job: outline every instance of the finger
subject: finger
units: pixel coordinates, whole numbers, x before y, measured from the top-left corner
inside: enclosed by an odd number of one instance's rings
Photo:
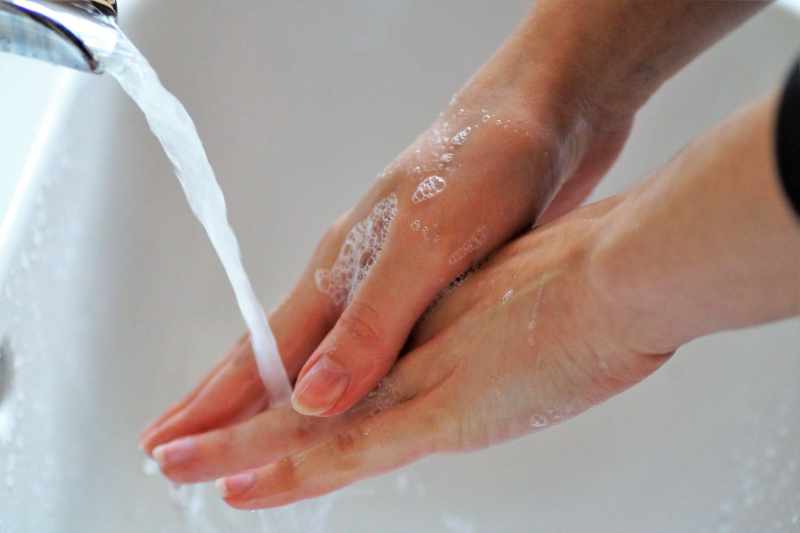
[[[259,375],[249,342],[237,346],[225,360],[221,368],[210,375],[209,379],[185,405],[174,413],[143,438],[142,447],[150,455],[156,446],[181,436],[207,430],[227,423],[252,404],[262,404],[267,395]]]
[[[334,327],[301,370],[292,400],[295,409],[303,415],[330,416],[344,412],[367,394],[390,369],[415,322],[438,291],[442,282],[435,273],[444,271],[442,266],[433,264],[433,254],[420,253],[411,247],[400,244],[386,249],[355,293],[353,301],[345,309]],[[420,276],[420,272],[435,274]]]
[[[181,483],[191,483],[211,480],[267,464],[286,456],[308,448],[321,439],[330,426],[340,420],[305,417],[296,413],[289,405],[266,411],[235,425],[201,434],[186,436],[159,446],[152,452],[163,474],[173,481]]]
[[[227,363],[231,356],[236,353],[239,347],[243,343],[249,339],[249,335],[244,334],[228,352],[204,378],[201,382],[197,384],[191,392],[185,396],[179,401],[173,404],[157,418],[151,422],[142,432],[140,436],[140,442],[144,443],[155,430],[175,414],[190,404],[205,387],[222,369]]]
[[[362,479],[395,469],[448,446],[445,435],[454,435],[452,419],[445,410],[437,407],[431,397],[422,396],[367,419],[354,421],[314,448],[292,455],[262,468],[219,480],[217,484],[226,502],[231,506],[242,509],[254,509],[278,506],[327,493]]]
[[[174,481],[184,483],[210,480],[267,464],[286,456],[317,445],[339,427],[359,419],[363,419],[412,399],[421,392],[434,389],[450,376],[456,361],[440,341],[432,341],[429,346],[405,357],[367,398],[344,415],[338,417],[324,418],[302,416],[287,405],[267,411],[230,426],[205,433],[181,438],[157,447],[153,453],[164,474]],[[438,358],[432,359],[432,352],[437,354]]]
[[[257,411],[264,408],[264,397],[268,395],[261,381],[249,339],[247,335],[207,377],[187,399],[171,410],[169,415],[163,415],[160,422],[143,435],[141,444],[146,453],[151,453],[155,447],[185,435],[205,431],[231,423]],[[334,309],[329,300],[314,287],[311,272],[306,272],[290,295],[272,315],[270,321],[287,374],[293,380],[303,363],[329,330],[334,320]]]

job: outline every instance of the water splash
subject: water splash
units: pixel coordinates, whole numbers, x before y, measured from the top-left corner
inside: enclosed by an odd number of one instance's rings
[[[229,279],[242,315],[250,331],[252,344],[261,376],[274,404],[285,401],[290,396],[291,388],[279,355],[276,341],[242,263],[239,243],[228,221],[225,200],[192,119],[177,98],[164,88],[156,73],[142,54],[120,30],[120,38],[114,53],[107,66],[107,70],[142,110],[152,131],[161,143],[174,168],[192,211],[205,229]]]
[[[338,494],[331,494],[312,500],[307,500],[299,502],[287,507],[283,507],[259,512],[259,517],[263,533],[282,533],[293,531],[307,533],[324,533],[330,530],[330,515],[338,498]]]

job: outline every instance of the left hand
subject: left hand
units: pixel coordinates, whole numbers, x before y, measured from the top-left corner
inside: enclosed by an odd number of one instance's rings
[[[410,350],[375,391],[348,413],[328,418],[305,417],[286,406],[267,410],[245,421],[179,439],[155,449],[164,475],[177,482],[196,482],[218,478],[225,500],[236,508],[250,509],[276,506],[323,494],[364,478],[389,471],[432,453],[474,450],[535,431],[576,415],[641,380],[665,362],[666,355],[637,352],[621,341],[621,326],[630,322],[630,317],[618,316],[623,306],[609,306],[591,277],[592,254],[596,238],[619,199],[612,199],[580,209],[521,238],[499,252],[457,290],[445,297],[418,326],[410,342]],[[229,390],[248,390],[247,380]]]

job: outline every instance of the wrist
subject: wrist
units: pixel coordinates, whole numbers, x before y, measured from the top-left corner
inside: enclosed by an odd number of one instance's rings
[[[560,0],[554,1],[539,1],[529,15],[498,51],[487,66],[495,79],[505,73],[512,79],[516,89],[531,105],[536,106],[543,100],[550,100],[550,106],[560,110],[565,120],[578,116],[596,129],[614,129],[628,123],[655,90],[653,76],[660,74],[650,71],[650,84],[636,74],[648,60],[642,47],[624,46],[625,39],[619,36],[622,22],[632,8],[624,6],[611,7],[609,2],[586,3],[582,1]],[[630,24],[624,33],[630,39],[630,33],[640,33],[642,25]],[[636,41],[646,39],[646,34],[633,37]]]
[[[572,0],[540,0],[500,49],[490,63],[498,63],[495,75],[512,76],[518,86],[529,88],[535,98],[543,82],[565,107],[579,110],[595,129],[616,128],[628,122],[662,84],[706,48],[765,6],[768,2],[698,2],[694,0],[677,0],[670,2],[620,2]]]
[[[608,320],[609,334],[620,341],[621,348],[638,353],[649,354],[670,353],[692,338],[693,334],[686,331],[687,322],[683,320],[682,312],[672,313],[685,307],[686,301],[664,287],[672,282],[679,282],[675,274],[653,266],[655,259],[646,256],[650,251],[641,245],[635,220],[636,208],[647,194],[649,181],[624,194],[613,210],[606,214],[602,222],[602,231],[597,232],[589,245],[585,270],[589,286]],[[676,316],[679,323],[668,319],[667,315]],[[645,239],[659,240],[651,235]]]
[[[513,123],[528,135],[531,151],[549,155],[554,176],[551,187],[555,189],[572,176],[589,156],[597,163],[603,173],[614,159],[600,162],[612,152],[616,155],[629,133],[635,114],[646,99],[642,88],[612,76],[600,76],[592,73],[610,68],[608,63],[569,42],[571,33],[580,35],[580,29],[567,20],[561,20],[557,26],[549,23],[535,11],[511,36],[455,96],[446,115],[451,118],[457,110],[489,110],[492,117]],[[605,78],[614,79],[616,85],[611,87]],[[554,47],[553,42],[565,43]],[[539,178],[539,184],[543,185],[545,180]]]
[[[800,314],[800,280],[796,266],[800,260],[800,235],[780,189],[774,161],[774,124],[776,97],[770,96],[750,105],[723,124],[697,139],[658,173],[631,192],[605,220],[603,234],[595,244],[591,260],[593,285],[615,313],[625,318],[623,335],[631,347],[641,351],[668,352],[691,340],[714,332],[751,326]]]
[[[520,141],[529,148],[518,153],[549,159],[550,176],[536,175],[537,185],[550,188],[554,192],[571,177],[589,155],[599,163],[607,154],[602,153],[614,139],[620,146],[628,136],[636,109],[594,105],[585,95],[591,89],[572,74],[574,67],[569,67],[554,55],[539,54],[528,48],[529,44],[513,40],[502,47],[494,57],[478,71],[455,96],[443,118],[451,124],[459,122],[459,113],[465,121],[479,122],[485,110],[491,118],[491,124],[504,124],[503,131],[498,132],[498,138],[504,137],[508,143]],[[525,138],[512,140],[513,136]]]

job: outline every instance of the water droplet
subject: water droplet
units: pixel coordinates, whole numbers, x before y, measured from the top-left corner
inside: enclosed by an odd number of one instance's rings
[[[418,204],[431,198],[441,193],[446,187],[447,182],[443,177],[435,175],[427,178],[420,183],[412,195],[412,203]]]

